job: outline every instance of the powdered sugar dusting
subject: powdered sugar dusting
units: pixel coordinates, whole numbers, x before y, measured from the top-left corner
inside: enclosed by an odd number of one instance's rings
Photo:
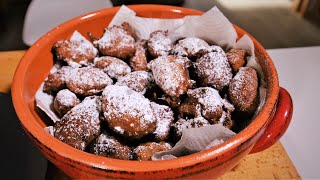
[[[179,138],[181,137],[184,130],[187,129],[193,128],[197,128],[210,125],[208,121],[204,118],[200,116],[193,119],[182,119],[182,118],[177,121],[177,122],[173,124],[173,126],[175,129],[175,133],[177,136],[177,138]]]
[[[164,92],[173,97],[177,97],[185,93],[189,84],[189,75],[187,70],[184,66],[179,63],[175,62],[175,57],[173,56],[160,56],[149,63],[148,65],[152,71],[156,83]]]
[[[93,42],[93,43],[101,48],[105,49],[108,48],[112,48],[117,40],[117,48],[134,48],[134,42],[135,42],[134,38],[127,33],[127,31],[120,26],[115,26],[105,29],[105,33],[104,34],[100,39]]]
[[[204,40],[194,37],[190,37],[178,41],[178,43],[174,46],[172,50],[173,54],[179,55],[182,56],[190,56],[192,57],[196,55],[200,50],[204,50],[208,48],[209,46]]]
[[[151,48],[152,50],[151,54],[156,57],[159,56],[163,56],[168,55],[172,48],[172,42],[167,36],[167,32],[165,31],[156,31],[152,33],[151,32],[150,38],[148,41],[147,45],[149,50],[149,52]]]
[[[258,88],[257,83],[258,85],[257,79],[251,76],[251,75],[255,75],[256,77],[256,71],[250,67],[241,67],[238,72],[235,76],[232,81],[232,87],[230,86],[229,90],[233,97],[234,95],[235,99],[237,99],[238,106],[242,108],[246,107],[248,106],[248,102],[249,100],[252,101],[252,99],[245,99],[248,98],[245,93],[251,92],[253,94],[251,94],[252,96],[255,92],[257,95]],[[255,74],[251,74],[252,71]],[[255,86],[256,84],[256,88]]]
[[[144,71],[135,71],[133,72],[132,72],[123,77],[119,78],[116,84],[116,85],[125,86],[126,86],[142,94],[146,94],[144,93],[152,86],[154,79],[151,73]]]
[[[173,111],[172,111],[170,107],[164,105],[160,105],[153,102],[151,102],[151,106],[153,110],[156,120],[157,120],[156,125],[156,129],[153,133],[155,136],[156,140],[161,141],[161,140],[165,140],[168,137],[171,125],[173,123],[174,117]]]
[[[67,83],[67,87],[73,92],[77,94],[95,94],[101,92],[105,86],[112,84],[113,82],[108,75],[101,70],[97,68],[89,67],[85,67],[83,68],[78,68],[74,69],[69,73],[71,73],[71,77]]]
[[[64,90],[59,91],[56,96],[55,99],[61,103],[61,105],[68,106],[73,106],[75,103],[75,101],[79,101],[76,95],[69,90],[68,89],[64,89]]]
[[[100,131],[100,119],[99,121],[100,107],[98,101],[100,101],[98,96],[91,96],[85,98],[81,103],[77,105],[73,108],[65,115],[63,117],[59,122],[55,124],[54,129],[55,127],[55,137],[64,142],[80,150],[84,150],[99,133]]]
[[[154,115],[150,105],[150,101],[141,94],[125,86],[111,85],[112,86],[107,86],[104,90],[102,94],[103,104],[103,113],[105,118],[109,123],[115,121],[123,121],[115,124],[119,124],[113,128],[116,132],[121,134],[126,133],[130,133],[130,130],[138,128],[149,131],[149,127],[154,125],[155,121]],[[133,123],[138,123],[138,127],[132,127],[130,124]],[[131,122],[133,118],[139,122]],[[129,127],[124,125],[129,124]]]
[[[114,57],[108,56],[104,56],[102,57],[98,57],[94,59],[94,63],[96,67],[103,69],[111,78],[119,78],[131,72],[131,68],[123,61],[120,59]]]
[[[200,103],[202,106],[202,113],[203,115],[206,114],[213,112],[215,112],[222,108],[223,103],[221,98],[217,90],[214,89],[209,87],[201,87],[199,88],[191,90],[188,90],[187,95],[196,98],[199,104]]]
[[[232,78],[232,70],[229,64],[226,56],[224,52],[217,52],[213,51],[208,53],[204,55],[195,62],[194,64],[198,78],[202,79],[203,78],[207,79],[207,81],[205,85],[212,86],[218,90],[220,91],[221,90],[227,86],[228,86]]]

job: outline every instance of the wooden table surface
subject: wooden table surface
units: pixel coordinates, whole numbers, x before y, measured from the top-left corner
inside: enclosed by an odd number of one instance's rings
[[[262,152],[253,154],[247,156],[232,170],[218,179],[301,179],[301,178],[291,161],[281,143],[280,141],[274,145],[266,150]],[[9,93],[13,76],[16,68],[20,60],[24,56],[25,51],[8,51],[6,52],[0,52],[0,92]]]

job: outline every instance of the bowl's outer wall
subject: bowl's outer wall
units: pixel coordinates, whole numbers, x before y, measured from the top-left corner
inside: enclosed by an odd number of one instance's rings
[[[81,34],[85,35],[89,32],[98,37],[102,35],[104,29],[112,19],[118,8],[112,8],[86,15],[75,19],[55,28],[44,36],[32,46],[21,61],[17,69],[14,79],[12,90],[14,105],[22,125],[28,135],[44,155],[54,164],[71,177],[78,178],[99,178],[103,177],[112,178],[174,178],[179,177],[206,178],[213,178],[223,174],[235,166],[245,155],[249,153],[254,144],[263,132],[267,124],[273,109],[275,105],[279,88],[277,75],[272,62],[261,45],[253,39],[256,49],[256,54],[263,69],[267,83],[268,89],[267,101],[263,113],[260,114],[252,125],[248,128],[222,146],[218,146],[215,150],[209,150],[174,160],[157,162],[142,162],[124,161],[96,156],[72,148],[44,132],[43,128],[52,123],[44,113],[38,111],[35,107],[34,95],[41,84],[48,74],[53,64],[53,57],[51,50],[53,43],[59,40],[69,38],[74,30],[78,30]],[[201,15],[200,11],[168,6],[160,6],[151,5],[147,6],[131,6],[132,9],[136,11],[138,16],[160,18],[180,18],[186,15]],[[235,26],[239,36],[241,36],[246,32]]]

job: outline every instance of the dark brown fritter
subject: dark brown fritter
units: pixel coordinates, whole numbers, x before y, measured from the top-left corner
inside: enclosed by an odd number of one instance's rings
[[[90,146],[90,152],[96,155],[112,158],[120,159],[125,160],[130,160],[133,158],[132,149],[129,147],[120,143],[115,137],[110,135],[105,132],[104,132],[98,136],[92,143]]]
[[[140,161],[146,161],[151,160],[151,157],[157,152],[169,150],[172,148],[170,144],[165,142],[158,142],[160,143],[152,142],[148,142],[143,144],[142,144],[136,147],[133,152],[136,159]]]
[[[131,34],[130,30],[128,29],[128,25],[129,24],[125,23],[120,26],[115,25],[111,27],[105,29],[104,35],[98,40],[94,41],[94,45],[98,48],[101,54],[108,56],[113,56],[118,58],[125,59],[133,56],[135,52],[135,41]]]
[[[113,82],[111,78],[105,73],[100,69],[92,67],[84,67],[82,68],[77,68],[73,70],[72,74],[72,78],[71,78],[66,82],[67,86],[70,90],[76,94],[85,96],[97,94],[103,91],[103,89],[107,86],[112,84]]]
[[[93,61],[93,60],[98,54],[97,50],[92,46],[91,48],[83,43],[76,41],[63,40],[56,42],[53,46],[53,50],[57,58],[66,62],[71,66],[74,67],[81,67],[82,65],[86,66]]]
[[[55,97],[53,103],[54,110],[57,112],[60,117],[62,117],[63,116],[75,106],[80,103],[80,101],[75,94],[71,92],[71,91],[67,89],[62,89],[64,90],[59,91]]]
[[[188,67],[190,61],[185,57],[169,55],[170,56],[161,56],[151,61],[148,65],[148,66],[152,71],[155,81],[155,82],[164,92],[170,96],[174,97],[178,97],[183,94],[185,94],[188,89],[192,86],[192,83],[189,76]]]
[[[58,92],[58,91],[63,89],[66,88],[66,82],[68,79],[72,70],[72,68],[68,66],[63,66],[62,68],[53,73],[48,75],[47,79],[45,80],[44,85],[43,91],[47,93]]]
[[[133,139],[138,139],[153,132],[156,127],[156,120],[154,116],[153,111],[150,104],[150,101],[141,94],[131,89],[126,86],[110,85],[105,88],[102,94],[102,107],[104,119],[108,124],[111,129],[115,132],[125,137]]]
[[[226,53],[227,58],[230,65],[233,71],[233,73],[237,73],[240,67],[243,67],[245,64],[245,58],[247,54],[247,51],[242,49],[231,49],[230,51]]]
[[[252,68],[248,67],[241,67],[235,77],[231,81],[228,93],[229,97],[230,100],[235,107],[236,111],[244,113],[250,115],[252,115],[256,109],[257,108],[259,99],[258,98],[258,79],[256,71]]]
[[[146,71],[147,69],[147,62],[146,45],[146,40],[140,40],[136,42],[136,50],[134,56],[131,57],[129,63],[130,61],[130,65],[133,71]]]
[[[63,116],[63,118],[54,125],[54,136],[58,139],[67,144],[75,148],[80,150],[84,150],[100,133],[100,121],[99,119],[100,109],[98,97],[92,96],[86,98],[79,104],[72,108],[68,113]]]
[[[148,41],[147,42],[147,48],[150,54],[155,58],[159,57],[160,56],[165,56],[169,54],[172,48],[172,42],[168,36],[168,31],[163,31],[159,30],[159,31],[152,32]]]
[[[124,76],[131,72],[131,68],[123,61],[120,59],[114,57],[108,56],[101,56],[103,57],[96,58],[94,59],[94,63],[95,67],[100,68],[98,69],[103,69],[104,72],[108,74],[109,77],[118,79],[119,78]]]
[[[223,50],[218,46],[210,46],[209,50],[202,55],[202,56],[198,58],[194,64],[194,68],[197,79],[197,84],[204,87],[209,86],[214,88],[218,90],[218,91],[222,91],[227,88],[232,78],[232,70],[229,64],[226,56]]]

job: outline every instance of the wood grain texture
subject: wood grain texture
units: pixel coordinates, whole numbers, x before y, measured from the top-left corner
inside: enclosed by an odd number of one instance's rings
[[[279,142],[274,145],[266,150],[262,152],[246,156],[236,167],[218,179],[301,179],[301,178],[297,171],[280,142]],[[16,68],[25,51],[10,51],[8,52],[0,52],[0,92],[9,93],[13,76]],[[61,174],[58,169],[51,167],[50,174],[60,176],[54,179],[60,178]],[[51,172],[53,171],[57,171],[57,173]]]
[[[23,56],[25,53],[25,51],[3,51],[5,52],[0,52],[0,92],[7,93],[9,93],[11,88],[12,79],[15,72],[15,70],[20,60]]]

